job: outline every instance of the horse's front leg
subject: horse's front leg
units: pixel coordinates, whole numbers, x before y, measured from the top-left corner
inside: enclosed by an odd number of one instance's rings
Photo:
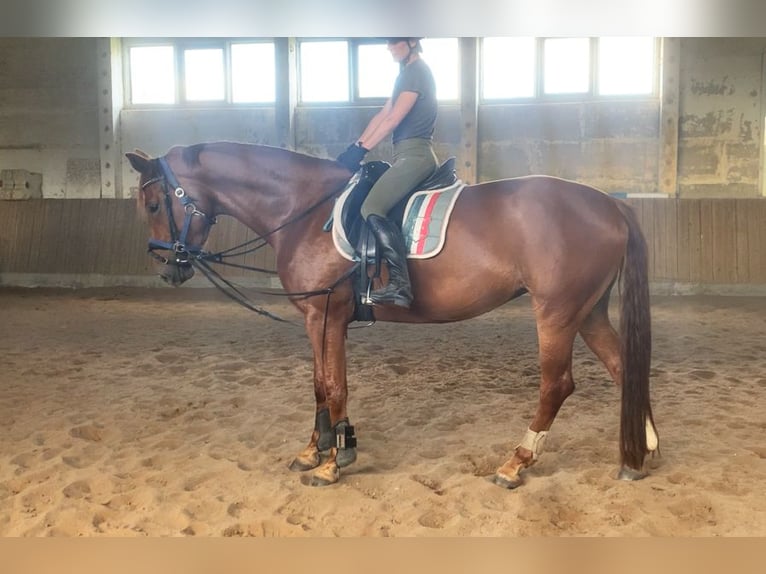
[[[324,309],[317,311],[309,310],[306,315],[306,328],[312,344],[314,357],[314,389],[317,407],[315,418],[315,425],[309,444],[291,463],[290,469],[302,471],[317,468],[312,479],[311,485],[327,485],[339,481],[339,469],[356,461],[356,441],[352,427],[349,423],[346,409],[347,393],[345,345],[348,321],[339,314],[329,313],[325,324]],[[329,457],[322,465],[320,452],[329,451]]]
[[[292,461],[289,466],[290,470],[295,471],[305,471],[313,469],[319,466],[321,462],[321,458],[320,451],[328,450],[334,445],[329,410],[325,403],[324,395],[317,392],[315,376],[315,393],[317,404],[317,408],[315,416],[315,425],[309,443]]]

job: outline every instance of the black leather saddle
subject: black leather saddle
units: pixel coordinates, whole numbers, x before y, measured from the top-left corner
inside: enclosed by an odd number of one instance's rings
[[[366,198],[371,188],[391,165],[385,161],[370,161],[362,165],[359,181],[347,198],[341,212],[341,223],[349,243],[355,246],[360,253],[369,255],[375,251],[374,246],[375,240],[365,237],[372,233],[361,233],[366,224],[360,213],[361,206]],[[452,185],[457,181],[455,166],[455,157],[450,157],[437,168],[434,173],[419,184],[397,203],[387,215],[394,222],[401,225],[404,212],[409,198],[418,191],[433,190]],[[325,229],[331,228],[331,221],[327,222]]]

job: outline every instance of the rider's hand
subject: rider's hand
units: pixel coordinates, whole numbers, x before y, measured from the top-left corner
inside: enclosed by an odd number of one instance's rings
[[[357,142],[352,144],[343,152],[338,156],[336,160],[350,171],[355,172],[360,169],[362,160],[369,151]]]

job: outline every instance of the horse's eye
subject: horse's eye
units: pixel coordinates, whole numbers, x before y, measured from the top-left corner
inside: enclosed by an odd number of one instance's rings
[[[159,211],[160,207],[160,206],[159,202],[153,202],[147,205],[147,209],[150,214],[155,214]]]

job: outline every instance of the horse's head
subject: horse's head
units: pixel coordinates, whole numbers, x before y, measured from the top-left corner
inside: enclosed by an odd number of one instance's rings
[[[194,275],[194,262],[204,254],[202,247],[207,239],[211,227],[215,222],[215,218],[206,214],[212,210],[200,193],[195,193],[194,188],[195,181],[189,168],[184,165],[179,154],[169,155],[159,158],[151,158],[139,150],[125,154],[131,165],[140,175],[138,201],[139,209],[144,213],[150,228],[149,252],[161,264],[160,275],[166,282],[174,286],[181,285]],[[176,173],[181,177],[191,193],[181,185]],[[170,165],[171,160],[180,164],[175,171]]]

